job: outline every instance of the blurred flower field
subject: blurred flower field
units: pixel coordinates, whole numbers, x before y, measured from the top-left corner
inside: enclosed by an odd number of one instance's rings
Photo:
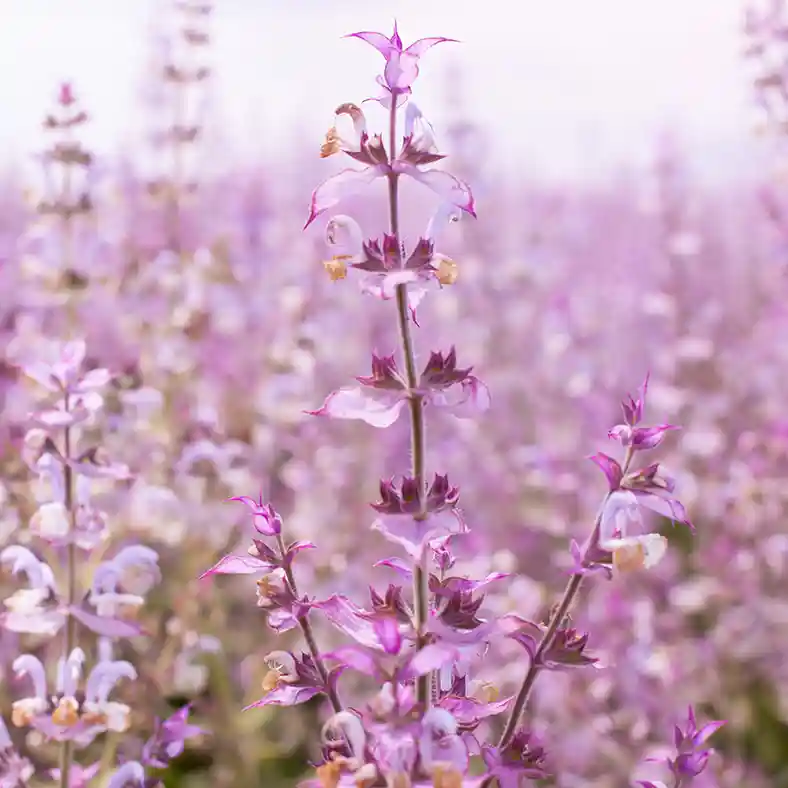
[[[253,534],[249,509],[231,498],[245,496],[274,507],[289,541],[314,544],[293,561],[299,587],[314,600],[344,595],[361,607],[393,605],[385,589],[403,584],[399,564],[378,565],[394,553],[369,504],[381,498],[381,481],[403,473],[413,455],[406,413],[384,431],[358,421],[315,417],[330,393],[370,373],[370,360],[401,352],[393,299],[362,293],[356,273],[328,265],[337,212],[352,217],[367,238],[388,232],[385,186],[376,183],[303,229],[313,187],[339,170],[321,148],[327,128],[308,129],[278,159],[211,177],[203,170],[212,8],[184,0],[139,104],[152,129],[143,160],[101,161],[82,142],[97,107],[84,106],[78,84],[57,86],[41,110],[46,148],[35,151],[38,179],[0,182],[0,582],[5,605],[0,633],[0,709],[9,729],[0,750],[0,787],[156,785],[231,788],[291,786],[315,774],[327,708],[320,693],[293,708],[254,704],[272,689],[270,653],[303,651],[302,631],[293,623],[276,633],[257,576],[203,577],[225,554],[245,554]],[[483,587],[482,620],[519,618],[547,624],[573,568],[572,544],[586,541],[609,482],[589,458],[615,453],[621,401],[648,377],[647,424],[680,425],[654,442],[659,467],[670,474],[695,530],[653,514],[649,529],[668,540],[664,558],[648,571],[599,573],[581,586],[570,618],[596,662],[580,671],[544,671],[530,696],[524,719],[545,750],[546,776],[522,783],[561,788],[614,788],[662,778],[647,759],[671,757],[674,724],[686,725],[689,705],[701,721],[726,720],[711,740],[715,753],[693,784],[699,788],[788,787],[788,488],[788,424],[784,399],[788,383],[788,202],[779,142],[772,144],[774,168],[741,184],[711,187],[699,179],[678,135],[655,137],[649,166],[611,174],[606,184],[557,186],[529,182],[497,170],[484,155],[496,141],[458,102],[449,124],[433,129],[450,171],[474,188],[476,219],[465,212],[441,231],[439,283],[420,301],[412,335],[420,371],[437,349],[456,348],[456,365],[488,388],[490,404],[472,419],[452,419],[437,394],[427,405],[426,467],[446,474],[461,490],[461,510],[470,532],[452,543],[455,576],[507,575]],[[783,124],[785,75],[765,57],[788,29],[776,12],[752,19],[742,41],[760,71],[752,93],[772,126]],[[521,644],[503,637],[461,674],[488,703],[515,695],[530,661]],[[409,249],[423,236],[440,200],[416,181],[401,183],[399,231]],[[339,694],[357,709],[381,684],[350,670],[338,678]],[[323,653],[339,649],[344,639],[317,611],[308,618]],[[30,704],[38,664],[57,697]],[[49,774],[66,763],[93,769],[68,780]],[[120,764],[150,768],[144,784],[132,768],[110,783]],[[371,124],[386,123],[383,108],[362,104]],[[480,726],[499,735],[507,717],[491,715]],[[463,95],[462,74],[450,74],[454,95]],[[99,692],[90,707],[90,669]]]

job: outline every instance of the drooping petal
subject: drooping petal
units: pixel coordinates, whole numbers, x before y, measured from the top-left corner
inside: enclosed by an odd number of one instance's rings
[[[376,428],[386,428],[392,425],[398,418],[406,400],[402,394],[393,394],[377,391],[374,397],[361,388],[353,387],[347,387],[336,391],[329,395],[320,409],[306,412],[310,415],[323,416],[338,419],[360,420]]]
[[[379,639],[370,616],[344,596],[334,595],[328,599],[313,606],[322,610],[330,622],[336,627],[362,645],[372,648],[380,648]]]
[[[432,643],[414,652],[407,662],[401,673],[403,679],[412,679],[439,670],[445,665],[455,661],[458,656],[457,649],[446,644]]]
[[[368,648],[356,645],[347,645],[339,648],[325,655],[326,659],[333,660],[344,666],[370,676],[377,677],[379,673],[379,656],[375,652]]]
[[[136,622],[92,614],[78,606],[71,606],[68,611],[72,616],[91,631],[101,636],[116,638],[123,638],[134,637],[143,633],[142,629]]]
[[[443,390],[430,392],[429,400],[432,404],[447,409],[454,417],[462,419],[474,418],[489,409],[491,402],[489,390],[481,380],[473,376],[469,376],[459,384]]]
[[[271,564],[260,559],[249,555],[226,555],[219,560],[215,565],[201,575],[199,580],[217,574],[242,574],[246,575],[259,573],[263,574],[271,572],[275,567]]]
[[[258,708],[268,706],[295,706],[306,702],[322,692],[319,687],[301,686],[283,684],[272,691],[259,700],[245,707],[244,711],[254,708]]]
[[[414,166],[395,161],[394,167],[400,172],[408,175],[421,183],[444,199],[472,216],[476,217],[474,198],[470,186],[460,179],[448,172],[439,169],[421,170]]]
[[[410,515],[383,515],[373,523],[373,529],[380,531],[386,539],[402,546],[410,557],[419,562],[429,545],[434,540],[466,532],[467,527],[457,512],[451,508],[441,512],[437,512],[422,520],[418,520]]]
[[[322,213],[348,197],[357,193],[383,174],[383,170],[378,167],[367,167],[361,170],[345,169],[327,179],[314,190],[311,199],[309,215],[304,226],[304,230]]]

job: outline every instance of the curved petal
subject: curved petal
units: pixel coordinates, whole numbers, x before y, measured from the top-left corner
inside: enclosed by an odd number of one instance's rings
[[[470,186],[459,178],[445,171],[438,169],[434,169],[423,171],[412,165],[395,162],[395,167],[401,172],[408,175],[421,183],[444,199],[472,216],[476,217],[474,198]]]
[[[101,636],[117,638],[134,637],[143,633],[142,628],[135,622],[92,614],[77,606],[72,606],[69,610],[71,615],[91,631]]]
[[[304,226],[305,230],[314,220],[319,215],[351,195],[356,193],[384,174],[380,167],[367,167],[361,170],[345,169],[327,179],[313,191],[310,204],[310,213]]]
[[[420,39],[408,46],[404,51],[416,57],[421,57],[427,50],[440,43],[449,42],[458,43],[458,40],[450,38],[440,37],[429,37]]]
[[[321,688],[309,686],[310,687],[283,684],[283,685],[275,689],[259,700],[243,709],[245,711],[249,709],[262,707],[270,705],[281,706],[292,706],[304,703],[322,692]]]
[[[325,655],[326,659],[334,660],[347,667],[373,677],[377,676],[379,671],[377,655],[370,649],[363,646],[355,645],[349,645],[337,649]]]
[[[388,59],[391,53],[398,51],[397,47],[388,37],[381,33],[377,32],[363,31],[349,34],[343,37],[355,37],[366,42],[379,51],[382,55]]]
[[[323,416],[338,419],[360,420],[376,428],[385,428],[390,426],[397,420],[406,400],[404,396],[400,394],[393,398],[386,398],[381,395],[373,397],[360,388],[350,387],[337,390],[328,396],[322,407],[314,411],[307,411],[308,415]]]
[[[246,575],[251,574],[271,572],[275,567],[271,564],[249,555],[226,555],[219,560],[215,565],[201,575],[199,579],[205,578],[215,574],[242,574]]]
[[[408,660],[401,674],[403,679],[410,679],[430,673],[438,670],[447,664],[456,661],[458,654],[456,648],[444,644],[434,643],[426,646],[415,652]]]

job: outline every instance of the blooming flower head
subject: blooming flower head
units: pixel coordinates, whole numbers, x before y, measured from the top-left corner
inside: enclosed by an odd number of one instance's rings
[[[605,504],[600,521],[599,546],[602,550],[611,552],[614,571],[627,572],[643,568],[647,569],[656,565],[664,556],[667,550],[667,539],[660,534],[644,532],[642,517],[638,500],[632,492],[622,490],[611,494]]]
[[[472,216],[476,215],[474,197],[468,184],[445,170],[426,167],[445,157],[437,151],[434,135],[419,109],[411,104],[406,119],[403,142],[398,155],[388,154],[381,135],[368,136],[366,117],[357,105],[345,103],[336,109],[336,117],[350,116],[353,129],[343,136],[338,133],[336,122],[329,130],[321,149],[321,157],[325,158],[341,152],[364,166],[360,169],[351,168],[345,169],[327,179],[313,191],[305,229],[321,214],[382,177],[405,175],[421,183],[447,202]]]
[[[379,356],[372,354],[372,375],[356,377],[361,386],[344,387],[330,394],[319,409],[306,413],[337,419],[360,420],[379,429],[391,426],[397,419],[410,398],[416,396],[426,404],[446,410],[457,418],[472,418],[487,411],[490,405],[490,393],[485,384],[477,377],[471,374],[472,368],[458,368],[455,348],[451,348],[447,353],[432,352],[419,380],[418,387],[410,392],[404,378],[398,369],[393,355]]]

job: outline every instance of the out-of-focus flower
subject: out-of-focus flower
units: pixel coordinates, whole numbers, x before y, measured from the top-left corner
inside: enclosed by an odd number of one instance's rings
[[[186,740],[204,734],[203,729],[188,722],[188,718],[192,708],[187,704],[164,720],[157,719],[153,735],[148,739],[143,748],[142,761],[146,766],[157,768],[165,768],[171,760],[177,757],[183,752]]]
[[[531,780],[537,780],[546,777],[548,773],[545,768],[545,750],[538,742],[532,733],[524,729],[520,729],[513,737],[510,743],[502,748],[484,746],[482,752],[483,758],[489,774],[496,778],[501,788],[520,788],[524,779]]]
[[[12,666],[17,677],[28,675],[33,682],[34,694],[13,703],[12,722],[19,727],[33,727],[48,738],[60,741],[73,740],[80,744],[87,744],[101,732],[108,730],[122,733],[128,729],[130,709],[127,705],[109,700],[109,694],[121,678],[133,680],[138,676],[132,664],[125,661],[99,661],[87,677],[83,697],[79,698],[77,692],[85,656],[81,649],[75,648],[68,657],[60,660],[56,692],[53,696],[48,693],[44,666],[38,658],[28,653],[17,657]]]
[[[0,716],[0,788],[18,788],[27,784],[34,774],[34,768],[31,762],[18,753],[12,742],[4,719]]]

